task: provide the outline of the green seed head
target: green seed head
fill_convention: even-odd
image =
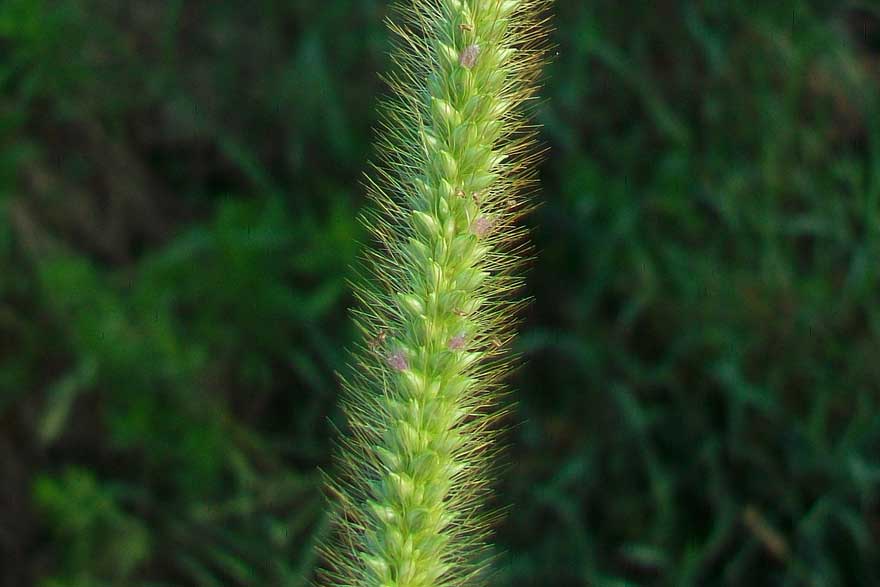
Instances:
[[[510,299],[521,282],[516,273],[525,232],[515,226],[520,198],[533,184],[532,128],[524,118],[523,106],[532,100],[545,50],[545,16],[550,0],[404,0],[390,26],[397,38],[396,69],[388,78],[393,96],[385,106],[385,120],[378,138],[379,158],[368,184],[375,207],[363,217],[377,244],[366,256],[370,277],[357,286],[360,307],[354,318],[369,338],[345,384],[345,407],[351,434],[341,443],[339,475],[329,481],[334,498],[335,540],[323,548],[329,567],[323,578],[326,585],[353,587],[434,587],[479,584],[485,568],[489,514],[483,510],[493,450],[495,402],[510,361],[499,352],[512,335],[519,303]]]

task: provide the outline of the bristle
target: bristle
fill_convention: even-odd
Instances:
[[[321,579],[322,585],[354,587],[448,587],[481,584],[489,562],[487,540],[494,514],[486,509],[497,446],[498,399],[513,361],[504,350],[513,336],[522,301],[515,298],[522,281],[517,272],[528,251],[524,230],[515,223],[530,206],[525,199],[534,189],[537,151],[534,146],[534,130],[524,113],[534,98],[546,45],[548,0],[402,0],[388,25],[396,36],[395,69],[386,79],[394,96],[385,103],[377,141],[378,159],[367,182],[373,208],[362,217],[376,244],[365,254],[365,273],[354,286],[359,305],[353,316],[366,341],[354,354],[352,375],[343,381],[349,432],[340,442],[338,472],[329,484],[333,501],[334,539],[322,548],[328,567]]]

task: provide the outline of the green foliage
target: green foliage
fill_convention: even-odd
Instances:
[[[333,313],[347,303],[344,283],[360,233],[338,181],[300,182],[301,192],[286,193],[257,161],[246,137],[263,131],[253,119],[242,121],[217,112],[186,118],[202,86],[186,86],[199,65],[196,54],[172,65],[164,58],[182,51],[173,4],[123,20],[110,2],[11,2],[1,6],[2,39],[11,49],[0,96],[3,148],[0,152],[0,332],[0,408],[4,422],[21,422],[4,430],[4,439],[17,442],[16,452],[0,466],[10,503],[31,501],[33,508],[4,509],[0,528],[23,528],[12,544],[0,538],[0,559],[22,562],[3,569],[3,582],[40,585],[252,584],[305,585],[314,563],[313,542],[324,532],[313,467],[327,457],[325,416],[333,405],[333,370],[341,365],[341,347],[351,328]],[[181,174],[177,159],[207,156],[214,150],[223,161],[208,165],[211,177]],[[135,51],[139,36],[165,29],[163,47]],[[128,548],[128,528],[131,540],[146,538],[149,550]],[[157,139],[138,130],[148,123],[163,128]],[[275,96],[266,96],[263,113],[276,111]],[[215,69],[210,83],[218,88],[226,74]],[[153,121],[156,104],[164,104],[159,125]],[[286,18],[297,18],[303,6],[292,6]],[[285,42],[279,32],[267,55]],[[236,16],[228,12],[216,15],[221,24]],[[313,201],[298,195],[315,192]]]
[[[500,527],[497,585],[856,586],[878,584],[880,499],[877,234],[880,161],[877,91],[880,15],[872,2],[817,0],[718,0],[669,2],[556,0],[557,52],[537,114],[551,155],[542,169],[542,206],[530,221],[538,254],[526,284],[535,300],[516,347],[527,359],[513,383],[517,405],[498,502],[516,504]],[[214,2],[207,0],[4,0],[0,5],[0,563],[0,583],[18,585],[304,585],[316,564],[311,547],[326,532],[314,469],[329,462],[328,416],[339,422],[334,378],[355,335],[346,318],[346,277],[365,236],[354,220],[363,203],[358,183],[367,157],[388,40],[380,0]]]
[[[42,476],[36,480],[34,487],[34,500],[52,522],[52,530],[60,541],[69,545],[64,554],[67,576],[48,580],[45,585],[93,586],[102,584],[118,585],[149,557],[151,549],[150,536],[143,524],[120,507],[114,489],[101,485],[90,471],[71,468],[58,477]]]
[[[536,299],[551,295],[553,303],[540,306],[523,346],[532,361],[519,386],[545,390],[524,397],[523,414],[530,422],[514,488],[519,514],[510,518],[510,536],[520,547],[512,553],[511,582],[543,581],[552,567],[555,584],[772,585],[871,585],[877,581],[878,393],[875,353],[879,323],[872,299],[877,289],[876,257],[878,152],[876,82],[843,32],[848,13],[808,2],[783,2],[759,8],[748,3],[710,2],[648,12],[635,32],[623,25],[626,12],[589,4],[560,6],[561,58],[551,76],[558,82],[545,115],[549,136],[569,148],[548,166],[558,198],[535,220],[543,253],[533,280]],[[518,538],[535,529],[546,540],[539,546]],[[565,105],[596,104],[599,108],[569,109]]]

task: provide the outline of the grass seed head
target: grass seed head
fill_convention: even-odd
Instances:
[[[504,203],[533,192],[534,150],[530,150],[534,129],[523,109],[533,103],[546,40],[546,0],[400,0],[391,27],[396,36],[395,70],[387,77],[394,97],[388,102],[378,138],[378,160],[367,185],[374,206],[363,218],[378,247],[366,257],[368,279],[356,289],[362,306],[356,316],[365,332],[378,332],[354,361],[355,373],[344,381],[350,437],[341,445],[338,478],[330,483],[338,503],[334,513],[335,539],[322,549],[329,564],[323,585],[355,587],[461,587],[478,584],[486,564],[491,512],[485,512],[490,460],[495,453],[492,410],[501,378],[511,369],[499,342],[509,340],[516,319],[509,274],[523,248],[523,230],[497,230],[517,219]]]

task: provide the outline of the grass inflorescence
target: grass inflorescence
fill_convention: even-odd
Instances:
[[[374,206],[362,218],[378,245],[366,253],[366,272],[355,287],[360,304],[354,315],[365,341],[355,353],[355,372],[344,381],[349,432],[342,444],[340,475],[330,484],[335,498],[336,540],[324,549],[328,561],[327,584],[387,587],[419,587],[472,584],[487,567],[487,536],[492,515],[485,506],[496,449],[497,400],[512,362],[507,351],[522,300],[513,295],[522,283],[517,271],[528,248],[524,229],[515,222],[530,206],[527,198],[535,183],[534,130],[523,113],[534,96],[546,45],[545,0],[416,0],[398,5],[389,26],[396,36],[395,71],[387,78],[393,97],[386,103],[378,141],[378,160],[367,184]]]

